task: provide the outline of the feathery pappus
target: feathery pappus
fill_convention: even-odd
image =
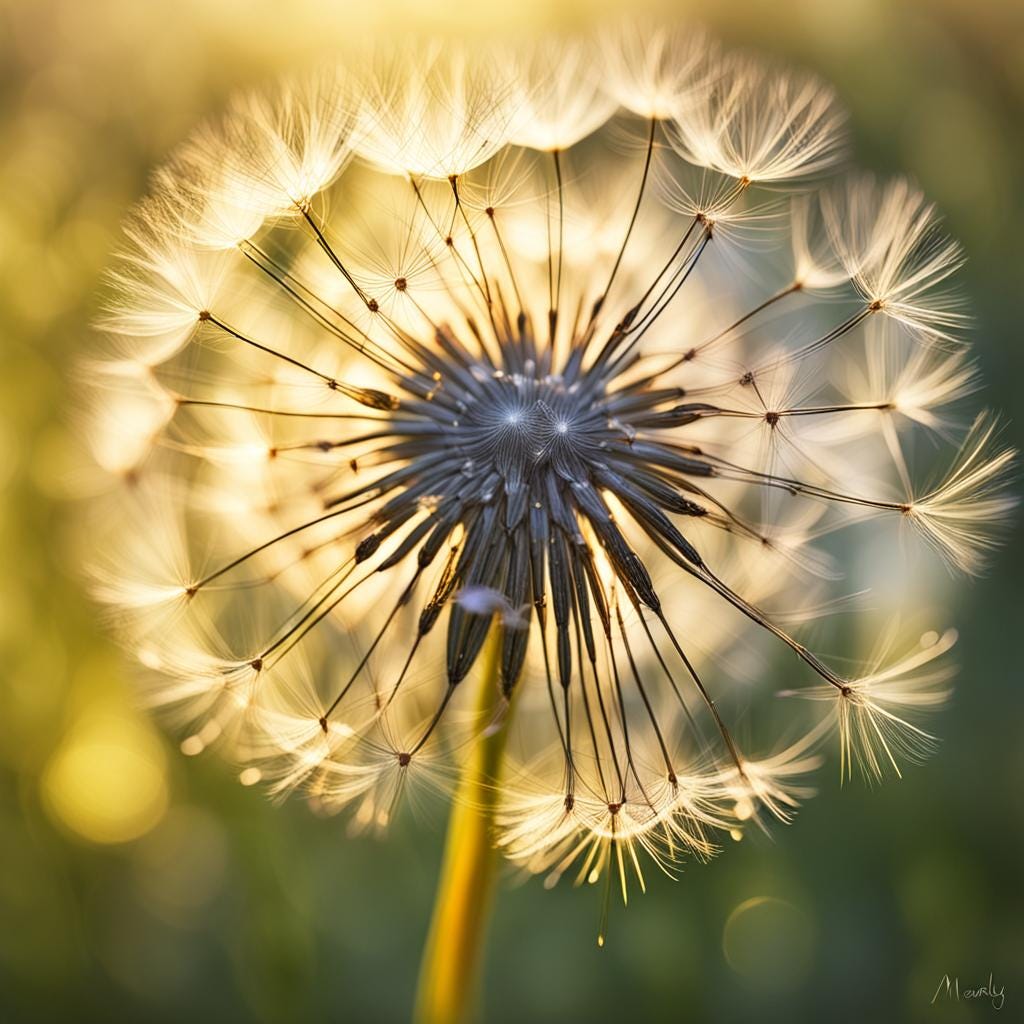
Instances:
[[[1012,459],[987,413],[959,432],[956,407],[979,386],[963,340],[969,321],[952,283],[964,258],[917,187],[847,170],[843,114],[831,90],[813,76],[725,50],[698,30],[639,23],[585,36],[472,47],[423,41],[377,47],[368,57],[238,98],[175,152],[129,219],[88,373],[87,432],[97,464],[116,487],[98,502],[93,585],[143,669],[145,699],[179,729],[185,754],[217,747],[278,794],[301,788],[325,811],[348,807],[356,827],[386,827],[402,794],[447,785],[478,734],[507,724],[508,754],[497,790],[497,845],[513,860],[549,878],[643,880],[643,854],[669,872],[682,854],[710,857],[719,838],[769,817],[788,822],[836,731],[842,773],[893,774],[934,742],[921,718],[948,693],[950,629],[849,674],[812,650],[805,623],[841,605],[827,589],[842,577],[842,550],[825,539],[863,521],[901,523],[955,570],[977,574],[1012,503],[1005,486]],[[784,655],[792,723],[788,738],[759,734],[757,715],[734,721],[753,689],[776,691],[772,644]],[[949,447],[945,473],[922,485],[906,452],[918,433]],[[498,712],[482,716],[466,693],[485,659],[493,659]]]

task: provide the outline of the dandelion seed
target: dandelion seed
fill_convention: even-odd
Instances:
[[[934,208],[911,183],[899,179],[882,185],[869,176],[849,178],[840,188],[822,193],[822,207],[832,242],[849,275],[871,309],[890,317],[934,341],[950,341],[968,324],[957,295],[946,287],[949,278],[961,267],[964,257],[958,244],[943,233]]]
[[[508,143],[513,125],[516,80],[507,53],[484,55],[466,45],[431,43],[379,48],[356,74],[355,91],[356,122],[353,134],[353,148],[362,157],[388,173],[438,179],[461,175],[486,162]]]
[[[336,179],[352,156],[351,106],[345,78],[324,71],[316,77],[293,83],[284,83],[272,97],[253,93],[237,98],[222,127],[201,131],[180,156],[185,160],[193,159],[200,164],[207,161],[211,143],[222,156],[218,186],[234,195],[238,204],[250,208],[261,217],[298,217]]]
[[[598,54],[582,40],[569,38],[538,41],[518,53],[513,81],[519,94],[514,101],[516,127],[508,139],[512,144],[547,152],[569,149],[603,125],[614,113],[617,103],[602,87]]]
[[[109,277],[113,298],[107,302],[105,314],[99,319],[99,326],[111,334],[115,345],[127,356],[147,366],[159,365],[176,354],[191,338],[204,311],[219,305],[219,299],[230,285],[231,256],[220,252],[206,252],[175,236],[163,205],[158,197],[143,205],[126,230],[128,242],[123,252],[121,262]]]
[[[914,719],[941,706],[950,696],[949,682],[953,674],[950,664],[931,665],[953,648],[957,638],[956,630],[948,630],[940,636],[933,631],[924,634],[916,648],[884,668],[880,666],[893,644],[895,630],[883,639],[875,659],[876,667],[858,679],[849,681],[837,692],[819,687],[797,695],[834,703],[840,740],[840,771],[843,778],[850,778],[855,761],[867,777],[880,780],[890,771],[901,776],[901,763],[920,761],[929,754],[937,742],[936,737],[922,728]]]
[[[685,97],[674,120],[670,121],[670,142],[688,162],[720,172],[745,183],[780,182],[818,173],[835,163],[842,156],[843,116],[830,89],[812,78],[769,68],[749,58],[725,58],[715,78],[695,96]]]
[[[916,485],[902,453],[906,433],[924,427],[945,441],[956,433],[947,408],[977,386],[963,351],[948,346],[967,323],[948,287],[962,257],[914,186],[833,175],[843,152],[843,120],[831,91],[813,78],[725,54],[699,33],[636,22],[593,38],[561,38],[522,48],[417,44],[374,48],[365,62],[239,99],[180,149],[132,218],[101,326],[110,341],[84,372],[94,453],[113,487],[94,561],[95,589],[145,669],[145,698],[181,728],[184,755],[218,748],[240,763],[240,781],[281,795],[300,788],[325,812],[350,808],[352,829],[382,830],[418,791],[447,789],[471,744],[509,729],[505,770],[482,783],[494,797],[498,847],[527,870],[621,892],[645,883],[646,862],[674,874],[681,857],[706,858],[754,821],[790,820],[821,757],[825,727],[837,720],[842,774],[857,760],[875,778],[922,754],[933,741],[916,718],[946,697],[949,632],[850,679],[810,650],[801,624],[847,604],[827,592],[843,560],[819,550],[818,539],[870,515],[909,521],[956,569],[977,572],[1011,503],[1004,486],[1013,456],[997,446],[993,419],[979,418],[935,487]],[[767,682],[761,637],[796,654],[794,687],[830,712],[786,743],[755,735],[749,751],[735,738],[736,688],[746,700]],[[487,648],[497,689],[485,714],[464,696]]]
[[[904,515],[954,568],[966,573],[977,573],[983,568],[985,555],[997,546],[992,528],[1003,522],[1015,503],[1006,488],[1007,476],[1013,465],[1014,452],[1007,448],[999,448],[996,441],[997,423],[982,414],[974,423],[966,441],[946,474],[937,486],[907,503]]]
[[[672,117],[687,99],[704,91],[717,73],[719,55],[716,43],[701,30],[692,26],[668,26],[647,21],[631,19],[613,31],[607,32],[602,39],[601,56],[609,94],[628,111],[648,119],[664,119]]]

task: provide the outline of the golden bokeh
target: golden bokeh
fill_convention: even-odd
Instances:
[[[139,838],[159,823],[167,808],[168,796],[165,759],[162,747],[149,729],[135,720],[117,712],[91,711],[76,722],[49,759],[41,778],[42,793],[47,808],[54,819],[77,836],[96,843],[121,843]]]

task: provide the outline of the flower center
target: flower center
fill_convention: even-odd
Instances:
[[[561,475],[570,477],[584,471],[589,458],[604,447],[613,436],[603,405],[603,388],[589,388],[578,383],[568,385],[560,378],[534,378],[519,374],[505,374],[500,371],[482,380],[468,397],[465,412],[451,428],[448,439],[464,457],[463,472],[476,473],[494,471],[506,482],[526,482],[547,468],[554,468]]]

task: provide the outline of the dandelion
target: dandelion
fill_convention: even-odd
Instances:
[[[945,698],[950,631],[904,658],[847,673],[812,651],[803,624],[844,604],[826,590],[843,568],[819,541],[868,517],[906,523],[957,570],[978,573],[1011,504],[1004,485],[1012,462],[990,417],[976,420],[933,488],[916,484],[904,451],[915,430],[956,442],[956,407],[978,384],[964,353],[966,318],[949,284],[963,257],[915,186],[844,173],[843,117],[832,91],[814,78],[722,52],[697,32],[637,26],[519,47],[412,44],[374,50],[363,62],[239,100],[184,144],[131,219],[101,325],[109,341],[89,365],[96,460],[121,487],[103,508],[95,587],[147,674],[146,699],[172,716],[188,755],[216,746],[239,763],[243,784],[305,790],[321,810],[349,809],[352,828],[384,828],[410,793],[458,788],[443,892],[483,887],[492,846],[552,884],[564,875],[626,894],[651,863],[672,874],[685,856],[711,857],[721,836],[792,817],[836,725],[842,774],[856,761],[874,778],[919,756],[933,740],[917,718]],[[826,713],[792,721],[789,740],[735,729],[737,713],[770,684],[765,642],[791,653],[794,687]],[[439,901],[433,964],[452,927],[464,938],[485,899]],[[448,951],[464,974],[469,953]],[[427,971],[436,998],[447,982]]]

